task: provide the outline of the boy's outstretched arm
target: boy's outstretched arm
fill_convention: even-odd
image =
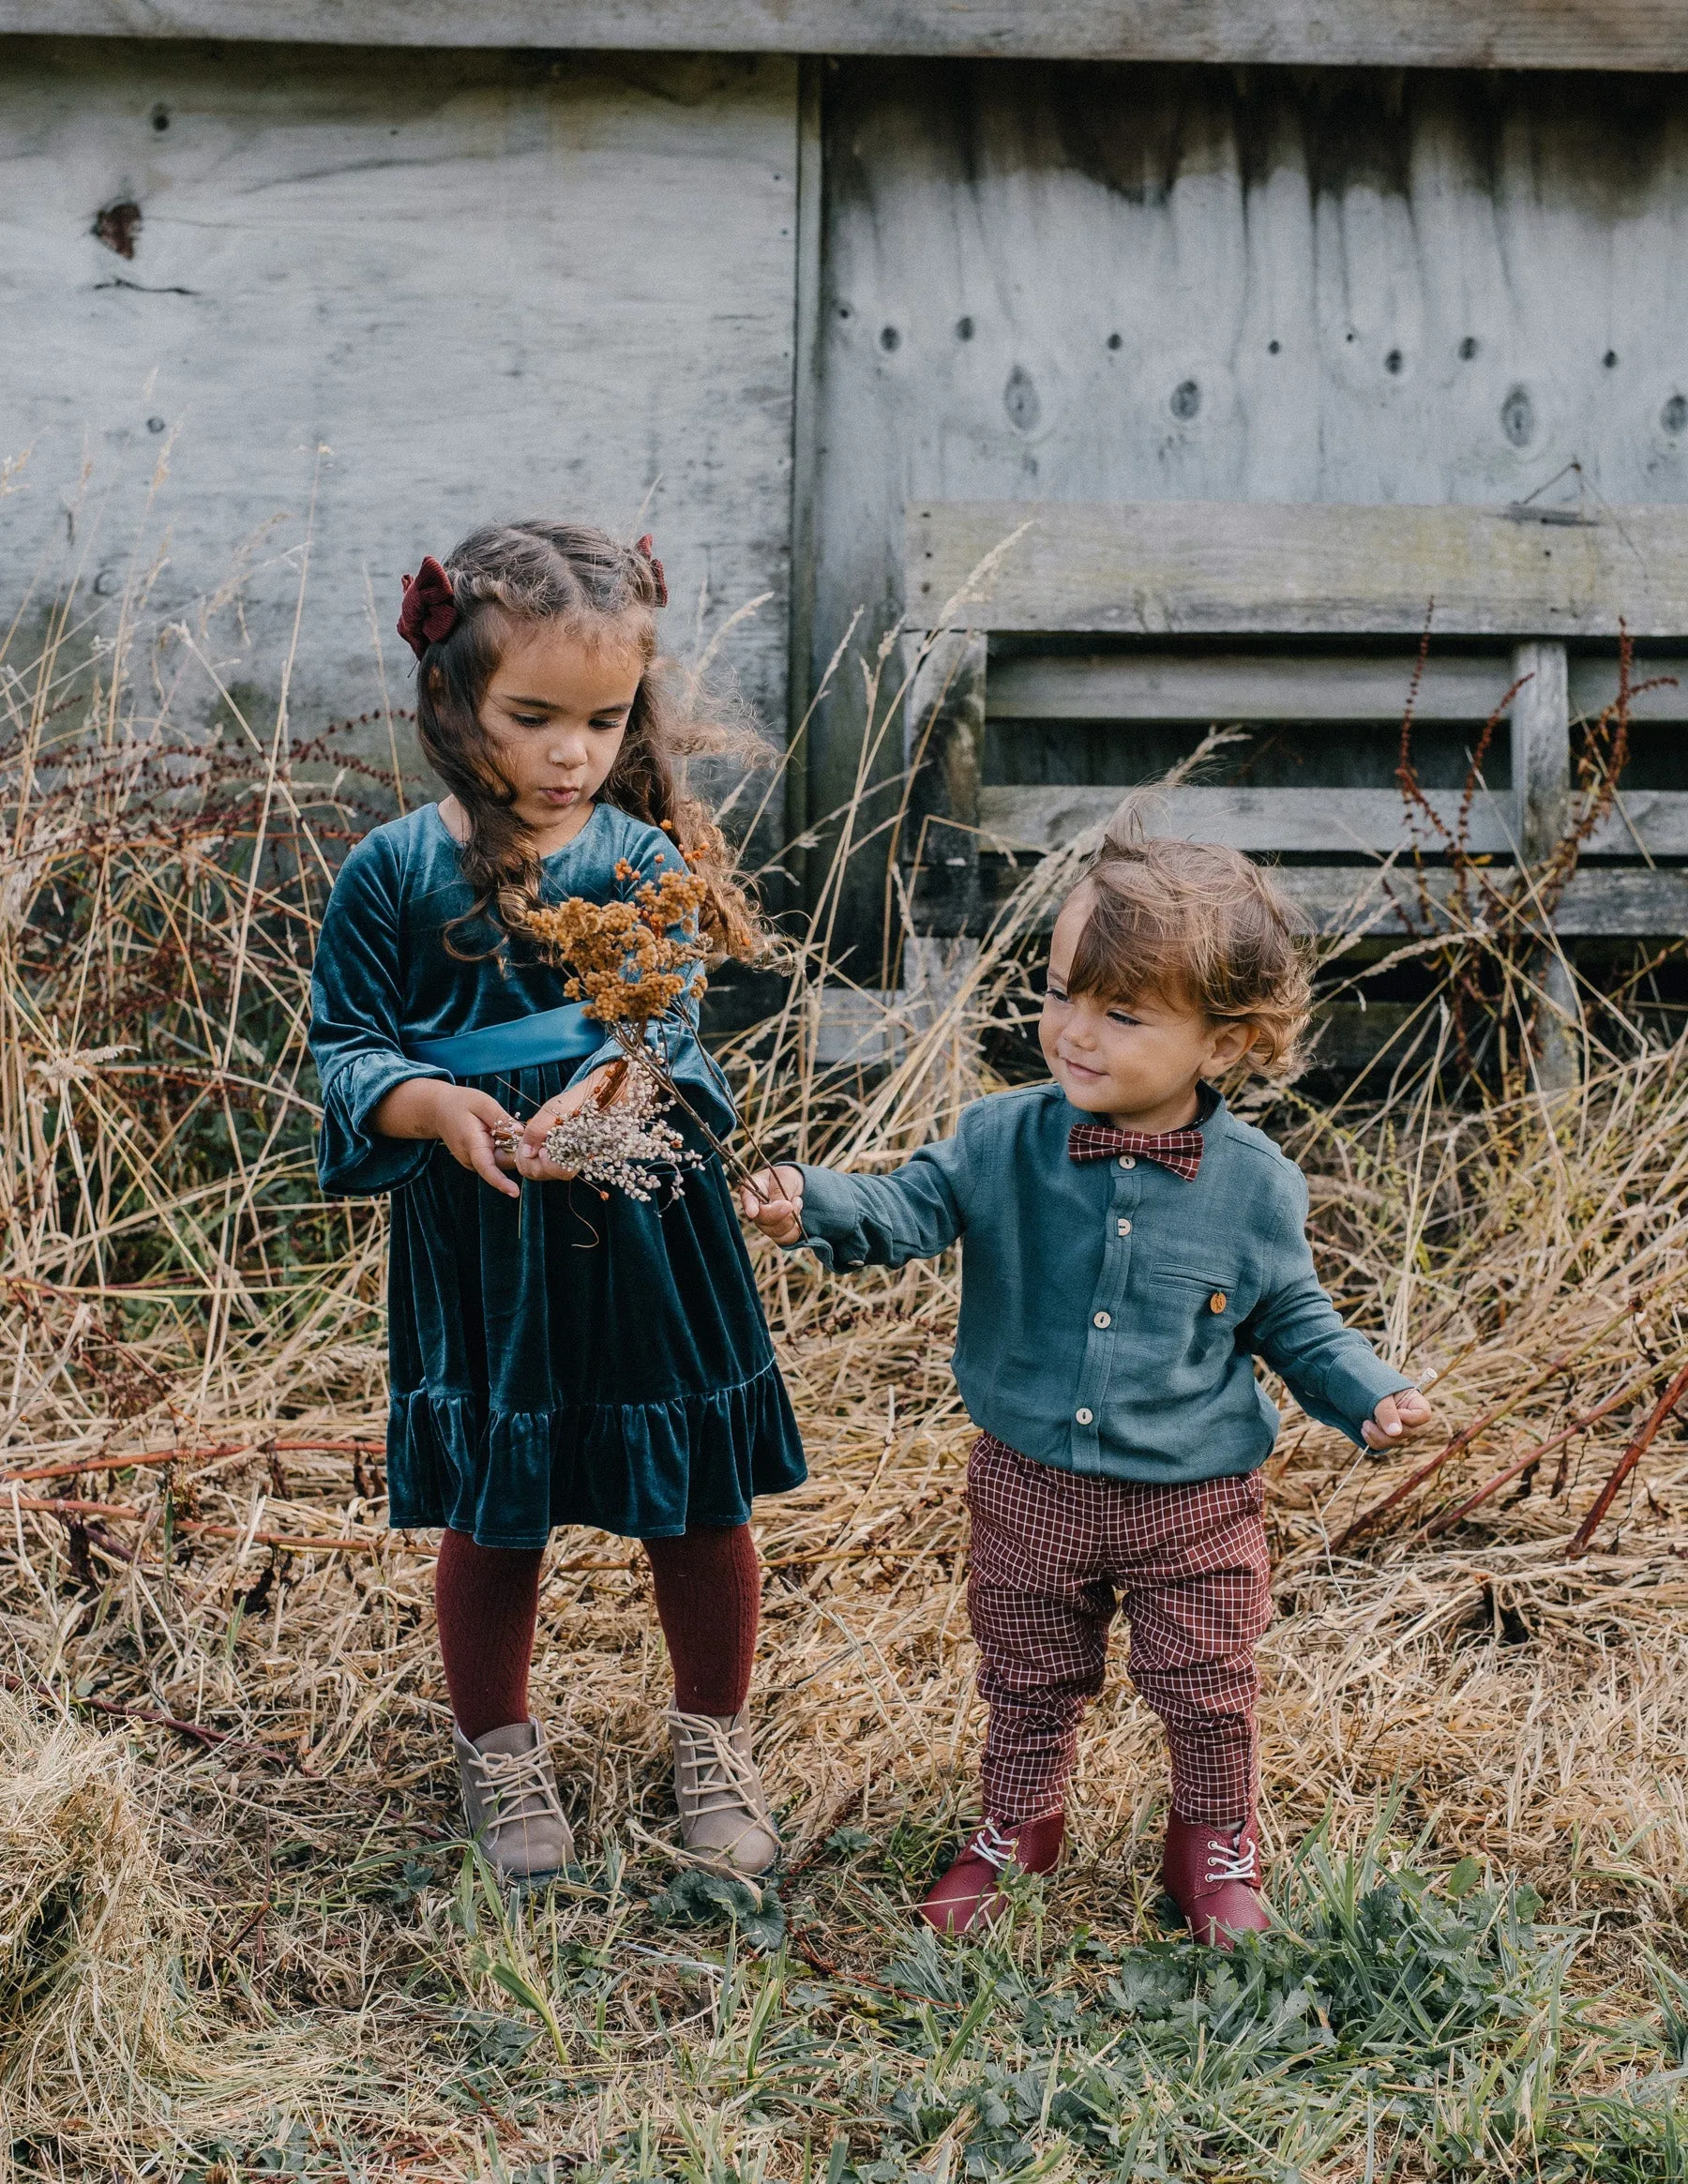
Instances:
[[[933,1257],[954,1243],[965,1228],[968,1182],[964,1121],[957,1137],[926,1147],[889,1176],[857,1176],[817,1166],[781,1165],[764,1172],[740,1193],[745,1216],[782,1246],[806,1245],[830,1271],[847,1271],[868,1265],[897,1267],[913,1258]]]
[[[1319,1282],[1305,1234],[1307,1201],[1305,1181],[1296,1172],[1292,1203],[1287,1204],[1275,1244],[1269,1293],[1252,1315],[1244,1335],[1250,1348],[1282,1377],[1304,1411],[1372,1449],[1396,1448],[1431,1421],[1430,1404],[1406,1375],[1382,1361],[1364,1335],[1347,1327]]]

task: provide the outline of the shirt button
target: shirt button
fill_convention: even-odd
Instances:
[[[1111,1325],[1111,1315],[1106,1311],[1098,1311],[1093,1316],[1093,1323],[1095,1328],[1105,1330]]]
[[[1093,1421],[1093,1413],[1090,1408],[1079,1408],[1076,1412],[1076,1422],[1082,1426],[1089,1426]]]
[[[1130,1235],[1132,1225],[1129,1219],[1122,1218],[1117,1222],[1117,1231],[1119,1235],[1123,1236]]]
[[[1131,1169],[1135,1167],[1136,1162],[1135,1156],[1128,1154],[1119,1155],[1119,1166],[1123,1169]]]

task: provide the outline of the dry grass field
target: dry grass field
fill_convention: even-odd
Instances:
[[[198,640],[152,633],[140,574],[91,654],[75,595],[6,661],[0,910],[5,1328],[0,1393],[0,2170],[7,2178],[347,2178],[1033,2179],[1661,2178],[1688,2175],[1688,1961],[1680,1924],[1688,1846],[1688,1444],[1664,1402],[1688,1358],[1688,1047],[1611,1006],[1576,1090],[1548,1096],[1527,1062],[1535,957],[1481,916],[1425,950],[1442,983],[1365,1103],[1274,1095],[1257,1114],[1309,1167],[1321,1267],[1346,1312],[1435,1388],[1445,1438],[1379,1462],[1289,1408],[1270,1472],[1279,1617],[1264,1646],[1264,1823],[1281,1929],[1230,1963],[1187,1949],[1165,1922],[1155,1878],[1164,1758],[1123,1657],[1085,1735],[1070,1857],[983,1946],[917,1937],[908,1908],[972,1813],[980,1725],[963,1604],[962,1469],[971,1434],[948,1374],[956,1266],[836,1281],[764,1253],[765,1295],[810,1453],[810,1484],[759,1513],[768,1580],[756,1710],[789,1855],[768,1890],[726,1884],[679,1860],[661,1729],[666,1666],[648,1587],[624,1542],[559,1537],[545,1579],[536,1686],[580,1823],[581,1866],[543,1896],[502,1902],[462,1845],[430,1601],[430,1541],[384,1530],[383,1208],[317,1198],[304,1032],[311,941],[339,847],[369,821],[358,770],[225,700],[215,746],[175,727]],[[977,1085],[975,1028],[1024,1003],[1024,940],[1063,874],[1034,873],[944,1012],[906,1026],[897,1067],[868,1082],[813,1066],[813,949],[799,957],[787,1010],[733,1058],[765,1142],[880,1166],[938,1129]],[[1509,1063],[1474,1081],[1462,1062],[1482,1027],[1507,1027]]]

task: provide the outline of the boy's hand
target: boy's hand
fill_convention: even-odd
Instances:
[[[804,1192],[803,1178],[799,1168],[784,1164],[757,1175],[752,1184],[741,1187],[740,1197],[744,1215],[777,1244],[790,1245],[802,1241],[802,1207]]]
[[[1380,1450],[1399,1446],[1428,1424],[1432,1417],[1431,1404],[1417,1389],[1409,1389],[1379,1400],[1371,1418],[1364,1422],[1363,1430],[1367,1446]]]

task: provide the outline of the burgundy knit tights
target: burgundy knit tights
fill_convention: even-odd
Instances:
[[[529,1716],[528,1679],[535,1629],[542,1551],[482,1547],[467,1534],[445,1530],[436,1565],[435,1602],[441,1648],[453,1714],[463,1736],[472,1740]],[[643,1542],[652,1569],[658,1613],[674,1671],[676,1706],[683,1711],[727,1716],[739,1712],[747,1695],[759,1619],[760,1571],[749,1527],[697,1529],[682,1537]]]

